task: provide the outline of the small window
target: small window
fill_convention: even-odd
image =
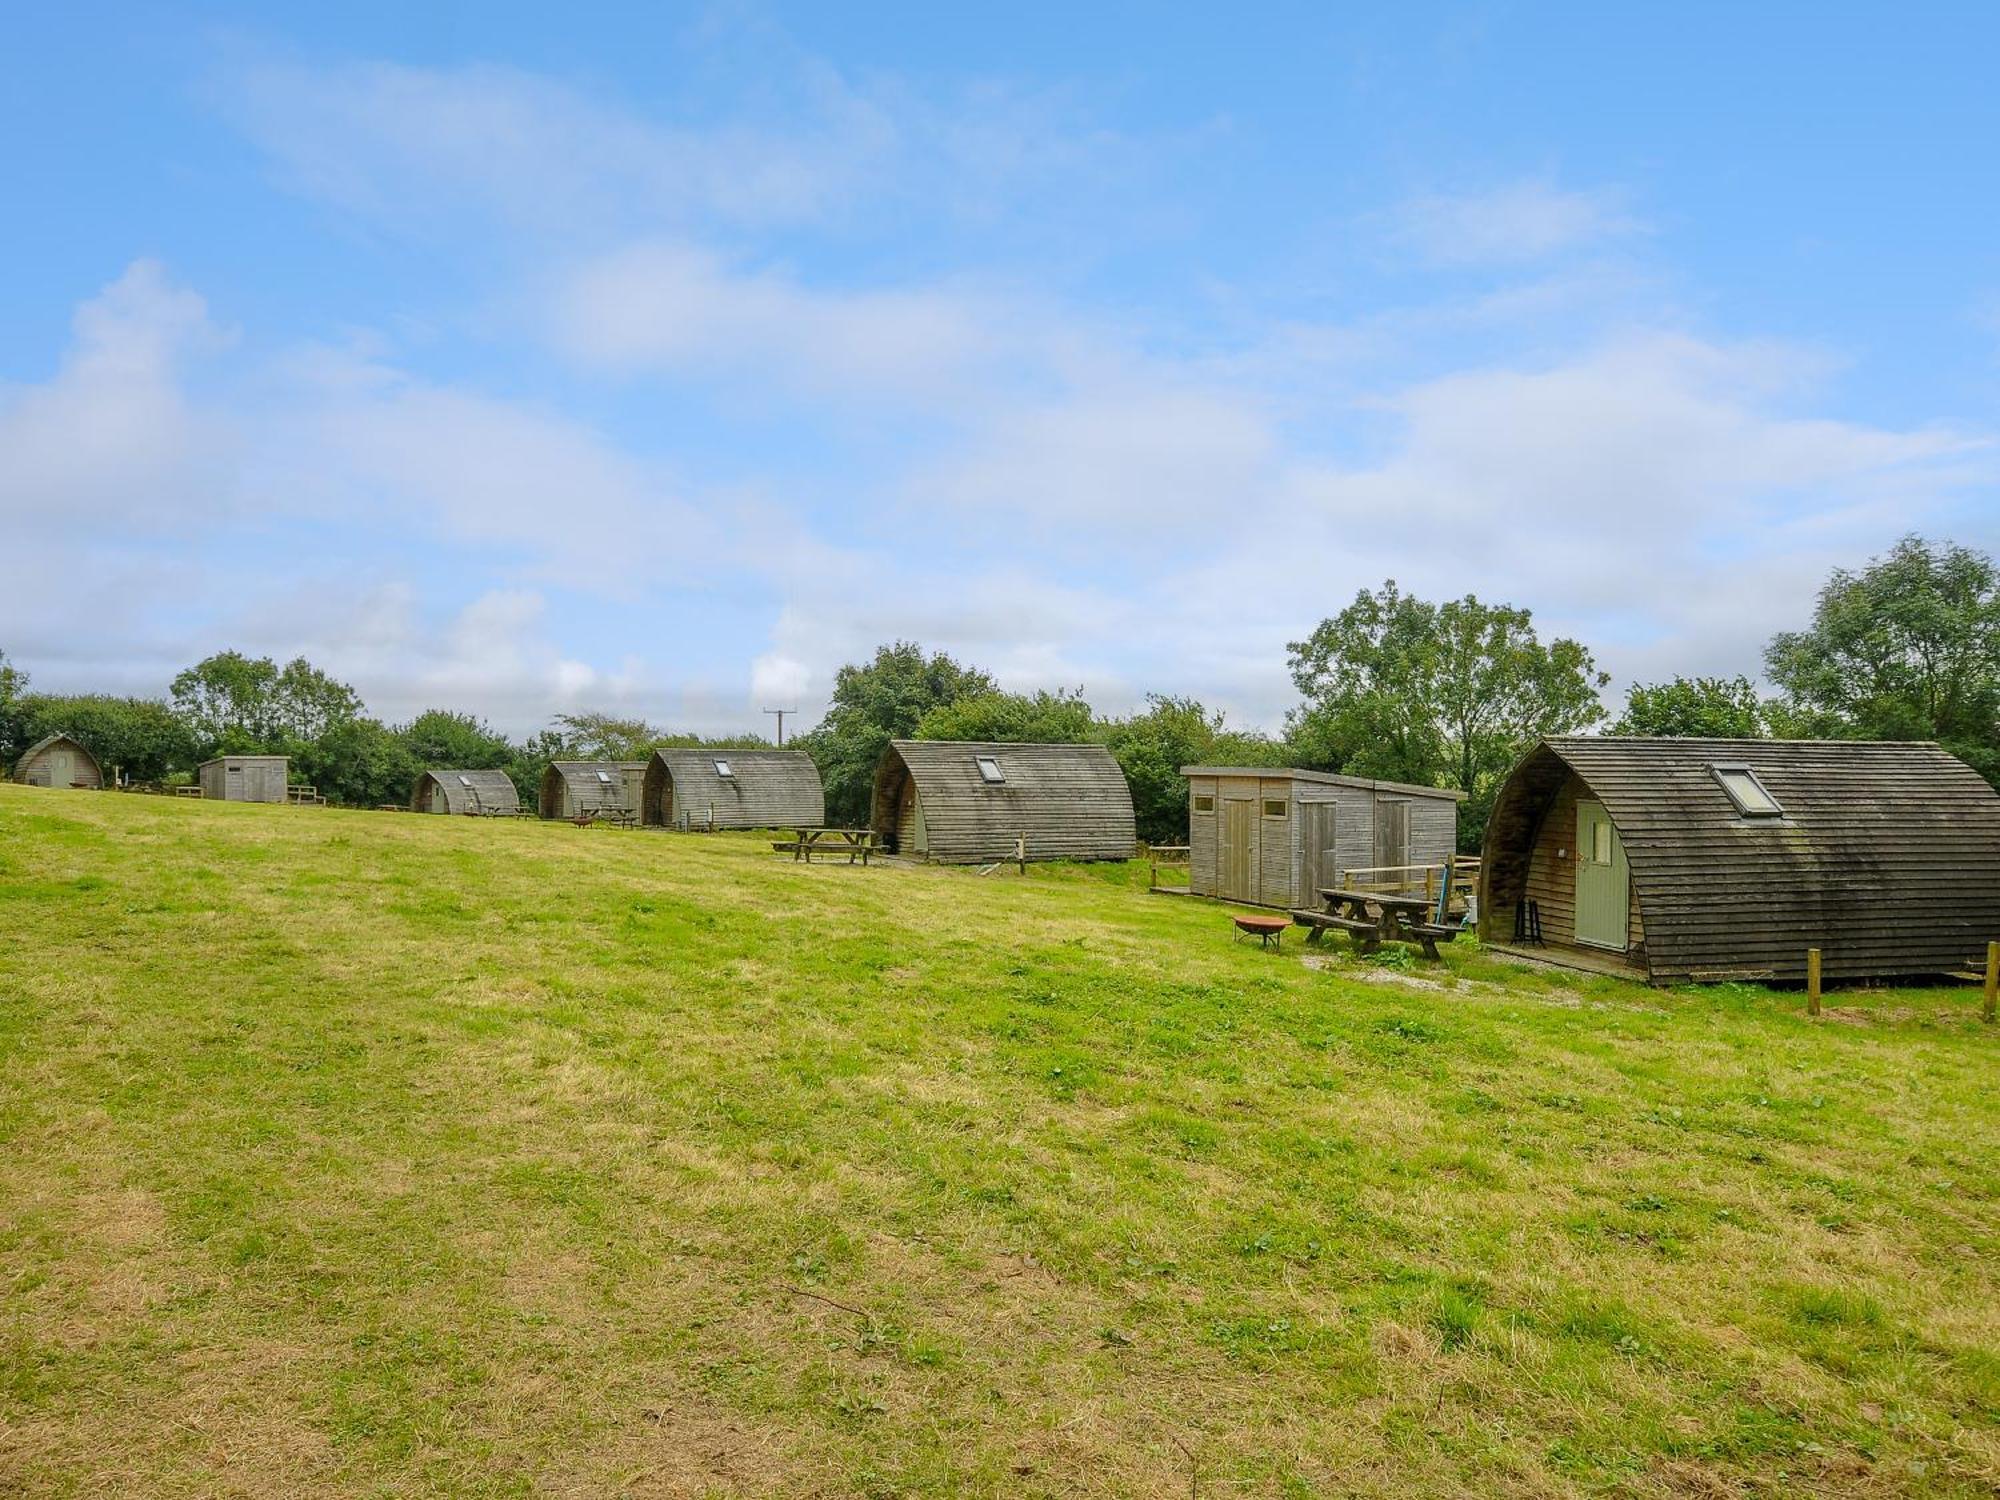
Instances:
[[[1288,805],[1285,799],[1264,799],[1263,804],[1263,815],[1268,818],[1283,818],[1287,816]]]
[[[1740,813],[1746,817],[1782,817],[1783,809],[1749,767],[1740,765],[1712,765],[1711,770]]]
[[[715,759],[713,763],[717,776],[723,779],[733,779],[733,772],[730,762],[725,759]]]
[[[1591,863],[1601,866],[1610,866],[1613,862],[1613,829],[1608,820],[1601,819],[1592,825],[1592,848],[1588,857]]]
[[[595,773],[600,784],[610,785],[612,779],[609,773],[602,770],[600,770]]]
[[[457,778],[461,786],[467,788],[471,787],[472,783],[469,777],[461,774]]]
[[[982,780],[989,784],[1004,784],[1005,777],[997,759],[989,756],[977,756],[976,763]]]
[[[1193,810],[1200,813],[1213,813],[1216,799],[1211,795],[1197,795],[1192,798]]]

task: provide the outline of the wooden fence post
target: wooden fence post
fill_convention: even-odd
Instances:
[[[1024,832],[1017,837],[1016,857],[1020,875],[1025,876],[1026,854],[1026,836]]]
[[[1984,981],[1984,994],[1982,1017],[1985,1022],[1990,1024],[1996,1021],[1996,1008],[2000,1003],[2000,940],[1988,943]]]
[[[1821,1014],[1821,949],[1814,947],[1807,950],[1807,1010],[1809,1016],[1816,1017]]]

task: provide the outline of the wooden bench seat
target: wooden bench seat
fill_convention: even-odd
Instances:
[[[1411,923],[1406,926],[1407,934],[1420,944],[1426,957],[1433,960],[1440,959],[1435,945],[1439,942],[1450,942],[1456,938],[1462,929],[1433,923]]]
[[[1347,932],[1354,940],[1356,946],[1364,951],[1370,951],[1380,943],[1380,923],[1313,910],[1299,909],[1291,913],[1294,924],[1308,928],[1307,946],[1318,946],[1325,931],[1330,929]]]

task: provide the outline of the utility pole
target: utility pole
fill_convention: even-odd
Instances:
[[[777,736],[776,743],[781,748],[784,743],[784,731],[783,726],[786,715],[798,713],[797,707],[792,708],[764,709],[764,713],[775,716],[777,720]]]

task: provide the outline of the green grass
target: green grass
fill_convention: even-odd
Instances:
[[[1441,974],[1231,944],[1221,908],[1145,894],[1143,867],[1010,873],[794,866],[756,840],[0,789],[0,1492],[37,1495],[986,1495],[1991,1494],[2000,1465],[2000,1042],[1965,989],[1838,993],[1815,1024],[1795,996],[1739,986],[1671,993],[1511,967],[1459,945]]]

